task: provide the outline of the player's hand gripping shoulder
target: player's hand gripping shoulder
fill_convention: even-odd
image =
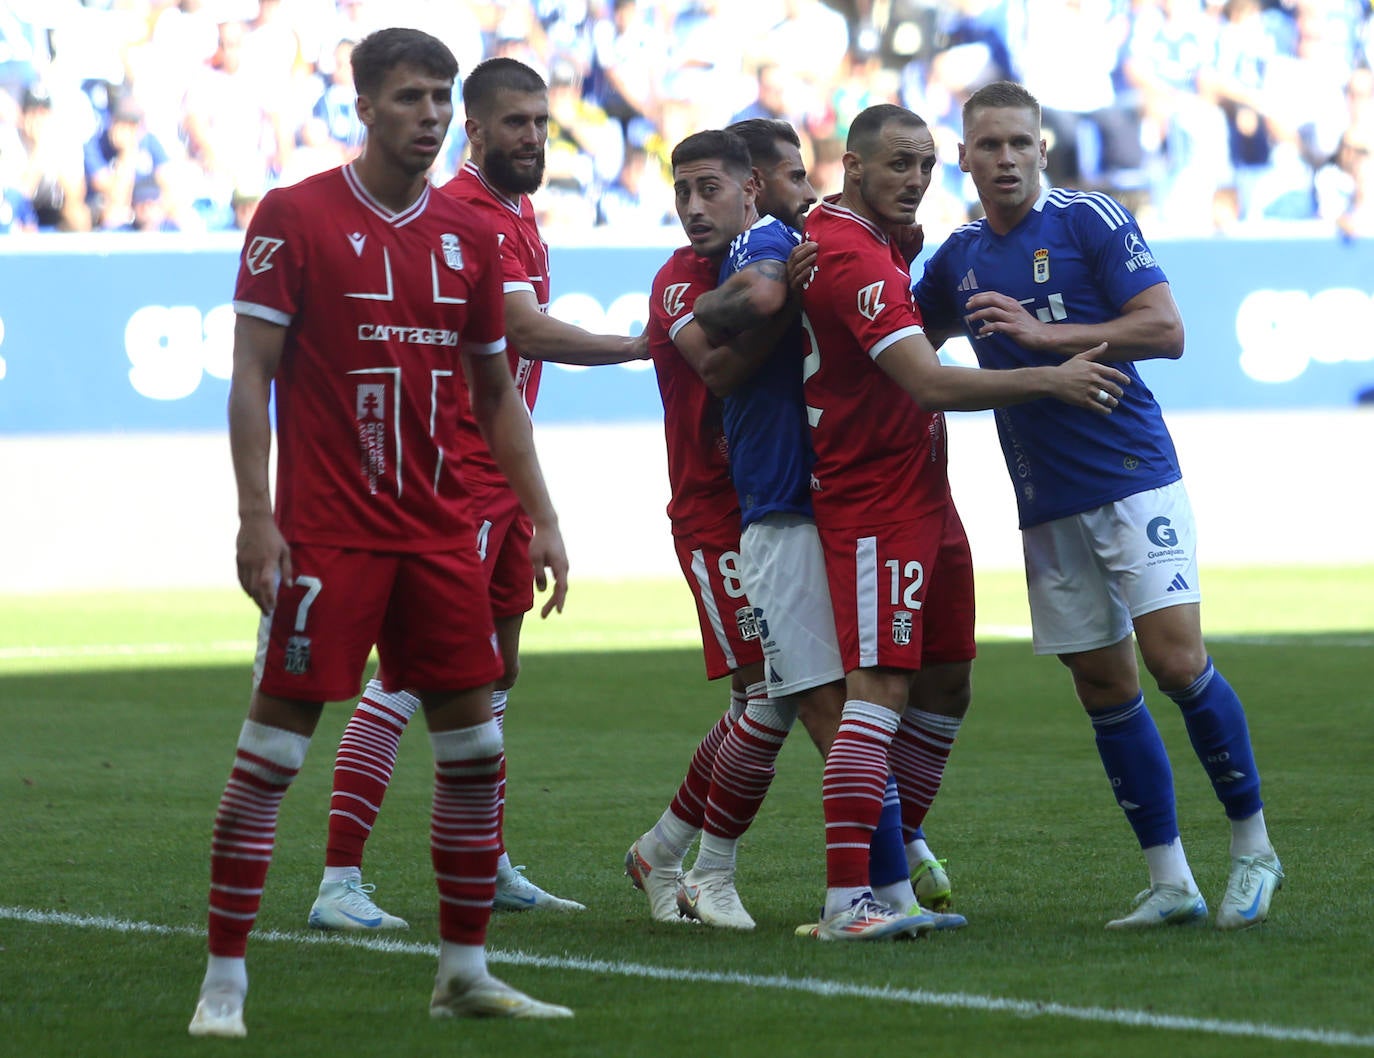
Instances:
[[[1116,369],[1096,361],[1106,354],[1108,345],[1103,342],[1067,360],[1061,365],[1049,369],[1051,382],[1050,395],[1068,404],[1105,415],[1117,407],[1129,377]]]
[[[819,248],[817,243],[803,240],[790,254],[787,263],[788,287],[795,293],[799,295],[808,288],[814,275]]]
[[[278,584],[290,587],[293,579],[290,550],[270,511],[264,514],[242,517],[236,541],[236,559],[239,584],[265,614],[271,613],[275,608]]]
[[[564,543],[558,523],[554,521],[535,521],[530,550],[535,586],[542,593],[548,590],[548,574],[553,576],[553,591],[540,609],[540,618],[546,618],[555,611],[562,613],[567,595],[569,563]]]

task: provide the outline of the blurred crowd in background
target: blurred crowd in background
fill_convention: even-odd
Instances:
[[[265,191],[347,161],[361,149],[348,56],[355,42],[382,25],[416,25],[447,41],[465,71],[490,55],[510,55],[540,70],[551,88],[547,180],[535,199],[547,234],[603,227],[624,237],[675,224],[668,157],[684,135],[746,117],[786,117],[801,133],[814,184],[823,194],[839,190],[844,139],[852,116],[875,102],[897,102],[920,113],[933,128],[941,162],[920,216],[935,237],[976,215],[977,199],[958,165],[961,103],[978,86],[1001,77],[1021,81],[1043,102],[1051,184],[1112,192],[1135,210],[1152,236],[1320,230],[1352,238],[1374,235],[1374,21],[1368,0],[727,0],[0,0],[0,231],[228,231],[241,229]],[[461,165],[465,146],[460,105],[435,180],[441,184]]]

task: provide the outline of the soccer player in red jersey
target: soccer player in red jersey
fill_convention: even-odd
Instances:
[[[282,799],[299,770],[325,702],[353,696],[374,643],[392,685],[415,688],[429,726],[436,764],[430,846],[439,894],[440,952],[432,1016],[565,1017],[572,1011],[524,995],[488,974],[484,945],[495,885],[502,736],[491,714],[491,686],[502,670],[474,534],[473,505],[455,465],[460,404],[467,399],[492,451],[535,525],[531,559],[541,584],[554,575],[550,607],[562,609],[568,559],[533,447],[528,418],[506,364],[498,239],[489,222],[433,190],[426,179],[451,121],[456,61],[441,41],[415,30],[389,28],[365,38],[352,55],[360,119],[369,132],[358,161],[266,195],[246,235],[234,301],[237,318],[228,423],[241,517],[236,550],[240,584],[262,610],[255,687],[213,828],[207,966],[190,1032],[194,1036],[244,1036],[245,944],[259,909]],[[270,403],[274,397],[279,448],[276,503],[269,492]]]
[[[457,176],[440,190],[491,221],[499,236],[509,368],[526,407],[533,414],[543,359],[589,366],[644,358],[646,339],[592,334],[546,315],[550,299],[549,250],[539,231],[529,196],[543,181],[549,109],[546,84],[535,70],[511,58],[499,57],[478,64],[462,82],[471,157]],[[379,908],[362,882],[362,855],[395,766],[399,740],[419,700],[408,690],[385,691],[380,678],[370,681],[341,739],[335,767],[324,875],[308,921],[315,928],[366,931],[407,927],[406,921]],[[458,422],[459,458],[477,518],[476,543],[488,579],[490,599],[503,666],[494,688],[492,706],[498,727],[503,727],[508,692],[518,678],[521,625],[534,600],[530,556],[531,522],[484,441],[474,417],[464,408]],[[552,895],[530,881],[512,863],[503,843],[497,869],[496,910],[585,910],[584,904]]]
[[[805,237],[819,246],[803,298],[808,349],[804,389],[816,458],[812,499],[821,538],[846,680],[846,703],[823,773],[828,895],[817,935],[830,940],[890,938],[916,932],[912,919],[874,900],[867,881],[869,838],[880,813],[890,750],[909,701],[921,712],[958,720],[969,706],[974,620],[972,569],[967,540],[949,492],[942,410],[977,410],[1046,397],[1109,414],[1127,377],[1094,361],[1102,346],[1054,366],[993,373],[940,365],[912,301],[907,256],[917,206],[926,190],[935,159],[934,139],[922,118],[898,106],[880,105],[861,112],[852,124],[844,157],[844,189],[808,215]],[[893,760],[899,787],[919,780]]]
[[[679,213],[691,245],[678,249],[653,278],[647,334],[663,403],[671,500],[667,508],[680,565],[696,600],[708,680],[731,675],[730,706],[698,746],[682,784],[656,824],[633,843],[625,857],[625,873],[647,894],[653,919],[680,922],[677,899],[684,855],[703,826],[715,758],[729,730],[752,702],[766,705],[767,689],[755,612],[744,591],[739,565],[740,507],[729,473],[726,444],[719,403],[678,347],[685,342],[704,342],[692,317],[696,297],[715,288],[721,260],[732,240],[753,218],[753,184],[748,178],[748,150],[733,136],[743,154],[744,179],[723,179],[719,144],[693,159],[674,151],[673,166]],[[697,203],[688,210],[685,198]]]

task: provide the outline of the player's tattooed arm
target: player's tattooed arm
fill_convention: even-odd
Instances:
[[[789,293],[786,262],[769,259],[756,262],[732,276],[721,286],[698,297],[694,307],[695,317],[713,344],[723,345],[733,338],[768,321],[787,307]]]

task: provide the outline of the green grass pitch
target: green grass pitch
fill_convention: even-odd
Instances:
[[[1020,578],[996,573],[980,578],[980,649],[973,706],[927,829],[971,925],[962,933],[909,944],[823,945],[792,936],[824,895],[818,756],[800,732],[783,751],[773,792],[741,848],[739,886],[759,928],[749,936],[648,922],[645,900],[620,873],[625,848],[664,808],[698,739],[726,704],[723,684],[706,684],[683,584],[574,584],[567,613],[528,625],[523,673],[508,712],[507,846],[535,881],[590,905],[582,916],[496,915],[488,941],[495,972],[537,996],[575,1007],[576,1019],[563,1023],[431,1022],[426,1012],[437,934],[428,849],[429,749],[422,730],[409,733],[364,869],[382,906],[411,920],[410,932],[355,943],[304,929],[322,863],[332,754],[349,709],[328,708],[300,779],[287,798],[257,935],[249,947],[248,1041],[194,1041],[185,1034],[203,967],[209,829],[246,705],[255,611],[233,591],[0,598],[0,846],[5,874],[0,906],[0,1053],[26,1057],[223,1054],[300,1058],[398,1056],[890,1056],[1301,1056],[1374,1052],[1374,809],[1374,569],[1205,570],[1204,621],[1213,655],[1246,702],[1265,784],[1266,814],[1289,877],[1266,927],[1235,936],[1195,927],[1121,936],[1102,930],[1146,882],[1140,854],[1105,785],[1089,731],[1058,663],[1030,655]],[[1225,877],[1227,828],[1170,702],[1148,695],[1173,759],[1184,842],[1204,893],[1215,906]]]

